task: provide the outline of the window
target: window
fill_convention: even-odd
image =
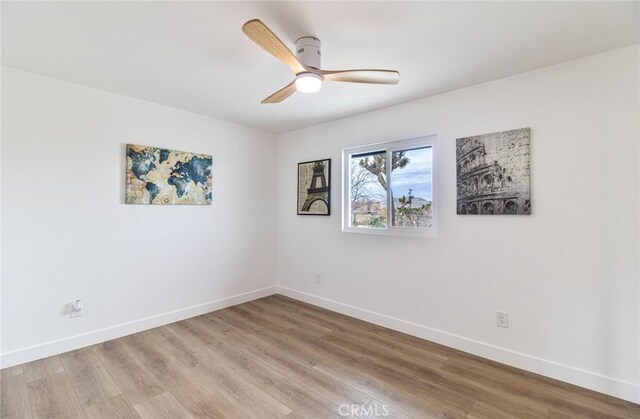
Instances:
[[[343,150],[343,231],[375,234],[404,235],[427,237],[436,237],[436,201],[434,176],[435,146],[435,135],[415,139],[391,142],[351,148]]]

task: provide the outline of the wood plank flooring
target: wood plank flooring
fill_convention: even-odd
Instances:
[[[496,363],[407,335],[396,332],[281,296],[276,295],[90,347],[2,370],[0,417],[5,418],[181,418],[204,417],[253,418],[367,418],[382,417],[405,418],[639,418],[640,406]]]

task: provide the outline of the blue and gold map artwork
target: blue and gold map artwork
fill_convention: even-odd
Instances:
[[[128,144],[126,148],[127,161],[126,178],[126,204],[158,204],[162,205],[177,204],[188,205],[211,204],[212,198],[212,157],[207,155],[165,149],[145,146]]]

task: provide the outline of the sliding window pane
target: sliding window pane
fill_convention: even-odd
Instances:
[[[433,224],[433,215],[432,206],[433,202],[432,183],[432,147],[426,147],[392,152],[393,163],[391,177],[391,188],[393,209],[392,226],[397,227],[431,228]]]
[[[386,166],[386,150],[372,153],[350,155],[350,189],[351,193],[350,222],[351,227],[368,228],[386,228],[387,220],[387,197]]]

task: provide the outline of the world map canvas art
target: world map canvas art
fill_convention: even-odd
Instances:
[[[191,205],[206,205],[212,203],[212,157],[208,155],[138,145],[128,144],[126,148],[126,204]]]

